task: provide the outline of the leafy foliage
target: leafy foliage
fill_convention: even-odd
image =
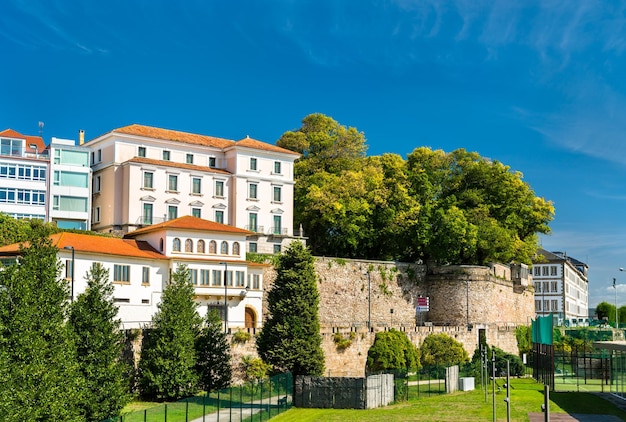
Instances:
[[[146,331],[142,346],[141,359],[139,365],[139,385],[142,396],[149,399],[162,400],[173,400],[192,395],[198,391],[198,377],[195,367],[196,363],[195,342],[200,330],[200,326],[202,321],[196,310],[197,306],[194,300],[194,289],[190,282],[189,270],[183,265],[179,265],[176,271],[172,273],[170,282],[164,290],[158,308],[152,319],[152,328]]]
[[[37,219],[16,219],[4,213],[0,213],[0,246],[21,242],[24,242],[34,238],[45,237],[53,233],[60,231],[57,226],[51,223],[45,223],[41,220]]]
[[[500,163],[461,149],[448,153],[423,147],[417,148],[404,160],[396,154],[365,157],[366,146],[364,135],[353,128],[347,128],[325,115],[313,114],[304,118],[300,130],[285,132],[277,145],[302,153],[302,157],[295,163],[295,222],[303,225],[313,253],[317,255],[381,259],[420,260],[440,263],[483,264],[494,261],[531,263],[538,245],[537,233],[548,233],[554,210],[552,203],[536,196],[521,174]]]
[[[376,333],[374,343],[368,352],[367,362],[366,366],[369,371],[398,370],[402,369],[407,370],[414,370],[420,368],[420,356],[419,349],[413,345],[405,333],[392,329],[388,331]]]
[[[69,288],[66,284],[58,279],[59,267],[57,260],[57,249],[51,245],[49,239],[41,237],[31,240],[30,246],[22,250],[19,263],[5,267],[0,272],[0,338],[0,382],[2,393],[0,397],[0,414],[5,421],[23,421],[44,420],[83,421],[78,405],[84,385],[76,358],[76,347],[67,321]]]
[[[242,364],[244,371],[244,377],[245,381],[250,382],[257,384],[263,379],[267,378],[269,372],[271,368],[270,365],[266,364],[262,359],[258,358],[248,355],[242,357]]]
[[[468,361],[469,357],[462,344],[448,335],[442,333],[440,334],[431,334],[426,337],[421,345],[420,350],[423,364],[427,365],[450,366],[464,363]]]
[[[532,351],[532,331],[530,326],[525,326],[521,325],[516,328],[515,332],[517,343],[518,349],[520,354],[525,354],[523,353],[530,354]]]
[[[204,325],[196,342],[197,360],[196,367],[199,377],[199,383],[200,387],[209,392],[219,390],[229,386],[232,378],[231,357],[230,347],[229,347],[226,336],[222,328],[222,322],[217,311],[214,309],[207,313]]]
[[[510,354],[496,347],[490,347],[485,344],[482,347],[484,348],[487,360],[488,369],[488,373],[491,374],[493,365],[494,354],[495,352],[495,366],[496,376],[502,376],[506,375],[507,365],[507,360],[509,363],[509,372],[510,376],[523,376],[525,373],[525,368],[521,358],[516,355]],[[480,374],[481,362],[481,352],[477,347],[472,358],[471,364],[474,369],[476,374]]]
[[[109,281],[109,274],[102,264],[95,262],[86,275],[87,287],[84,293],[80,294],[71,307],[69,322],[75,334],[77,349],[77,362],[86,383],[80,403],[84,417],[89,421],[100,421],[117,415],[130,399],[129,390],[130,386],[126,376],[128,369],[120,358],[124,344],[124,335],[121,329],[120,320],[116,319],[118,309],[112,300],[113,286]]]
[[[311,254],[301,242],[292,242],[285,252],[281,254],[276,268],[277,276],[273,286],[268,293],[268,316],[263,328],[257,338],[257,350],[261,358],[272,366],[274,370],[284,372],[289,371],[296,375],[322,375],[324,367],[324,357],[322,349],[318,311],[319,298],[316,275]]]

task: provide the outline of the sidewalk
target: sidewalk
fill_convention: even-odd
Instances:
[[[215,422],[238,421],[243,420],[263,410],[267,410],[271,405],[271,409],[275,409],[278,414],[279,400],[282,400],[280,405],[284,410],[285,404],[284,402],[285,396],[274,396],[262,401],[245,402],[241,407],[220,409],[220,411],[211,413],[199,418],[191,420],[190,422]],[[292,396],[286,396],[287,398],[286,402],[292,402]]]

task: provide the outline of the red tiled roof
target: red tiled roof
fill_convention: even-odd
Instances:
[[[235,143],[234,141],[216,137],[201,135],[178,131],[134,124],[133,124],[120,128],[114,129],[111,133],[119,133],[158,139],[175,141],[192,144],[206,146],[221,148],[225,148]]]
[[[227,225],[191,216],[184,216],[172,220],[142,228],[126,234],[125,237],[134,237],[140,234],[152,232],[164,229],[176,229],[202,231],[206,231],[249,235],[254,234],[250,231]]]
[[[26,148],[29,152],[34,151],[30,147],[31,143],[32,144],[36,145],[37,151],[43,151],[45,148],[45,144],[42,138],[38,136],[34,136],[24,135],[12,129],[8,128],[0,132],[0,136],[3,136],[11,138],[23,139],[26,140]]]
[[[290,150],[260,141],[247,137],[243,139],[236,142],[235,146],[240,147],[245,147],[255,149],[294,155],[299,156],[302,154]]]
[[[222,169],[218,169],[213,167],[208,167],[170,161],[151,159],[143,157],[135,157],[127,161],[128,162],[157,165],[169,167],[186,169],[200,171],[216,173],[222,174],[226,174],[230,175],[231,173]]]
[[[71,246],[77,252],[85,252],[106,255],[116,255],[130,257],[157,259],[167,259],[165,256],[153,248],[145,241],[137,241],[133,239],[124,239],[65,232],[61,232],[50,236],[53,245],[60,249]],[[19,251],[20,243],[0,247],[0,255],[8,255]],[[24,246],[28,247],[28,242],[24,242]]]

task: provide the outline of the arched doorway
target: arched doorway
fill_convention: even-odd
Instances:
[[[255,311],[251,308],[246,306],[245,311],[245,328],[255,328],[256,326],[256,315]]]

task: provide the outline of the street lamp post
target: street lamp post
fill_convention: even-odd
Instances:
[[[75,267],[75,250],[73,246],[65,246],[64,249],[69,250],[71,250],[71,292],[70,299],[71,297],[71,302],[73,302],[74,294],[74,283],[75,277],[74,279]]]
[[[368,283],[368,319],[367,323],[368,331],[371,332],[371,278],[370,273],[371,272],[367,271]]]
[[[224,290],[225,294],[224,299],[224,333],[227,333],[228,321],[228,312],[227,303],[228,297],[227,276],[228,266],[227,262],[220,262],[220,264],[225,266],[223,281],[224,281]]]

